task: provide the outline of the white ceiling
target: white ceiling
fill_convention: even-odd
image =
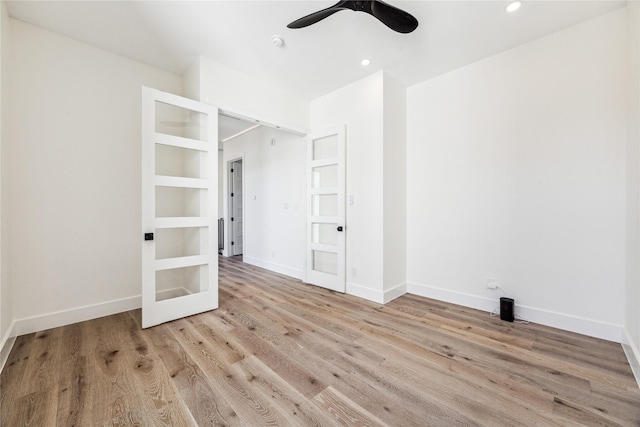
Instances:
[[[504,11],[508,1],[386,1],[413,14],[420,22],[418,29],[410,34],[395,33],[370,15],[348,11],[341,11],[310,27],[294,30],[285,28],[289,22],[315,11],[333,5],[335,1],[264,1],[8,1],[8,11],[12,17],[180,75],[190,66],[198,55],[203,55],[262,81],[290,90],[310,100],[350,83],[383,68],[406,85],[411,85],[623,6],[627,2],[610,0],[588,1],[549,1],[525,0],[521,9],[512,15]],[[286,44],[280,48],[271,45],[271,36],[275,34],[283,36]],[[372,59],[369,67],[360,66],[360,60],[365,57]]]

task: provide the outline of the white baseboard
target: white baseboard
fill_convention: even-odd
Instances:
[[[355,283],[347,282],[346,285],[346,293],[357,297],[381,304],[384,304],[384,296],[383,292],[379,291],[356,284]]]
[[[281,274],[295,278],[300,280],[304,280],[304,270],[291,267],[256,258],[250,257],[243,255],[243,262],[252,265],[272,271]]]
[[[496,308],[497,304],[495,300],[462,293],[415,283],[409,282],[407,284],[407,293],[434,299],[480,310],[490,312]]]
[[[19,319],[15,321],[14,335],[17,336],[80,322],[118,313],[131,310],[136,309],[141,307],[141,295],[127,298],[86,306],[46,314],[27,318]]]
[[[16,339],[14,332],[15,326],[15,321],[10,326],[5,335],[0,342],[0,373],[1,373],[5,365],[9,355],[12,349]]]
[[[388,290],[384,291],[383,299],[385,304],[407,293],[407,284],[406,282],[397,285]]]
[[[585,318],[555,312],[537,308],[525,306],[518,306],[516,300],[516,315],[526,319],[532,322],[593,337],[615,342],[622,343],[624,334],[622,325],[616,325]]]
[[[346,282],[346,293],[361,298],[381,304],[384,304],[406,293],[407,289],[406,283],[399,284],[386,291],[380,291],[362,286],[351,282]]]
[[[624,332],[625,336],[625,342],[623,342],[622,346],[631,368],[637,383],[640,388],[640,351],[637,347],[638,343],[634,343],[627,331],[626,328]]]
[[[621,343],[623,339],[623,330],[622,326],[564,314],[537,308],[520,305],[516,302],[516,316],[523,318],[532,322],[593,337]],[[500,305],[497,300],[452,291],[420,284],[408,282],[407,287],[407,292],[413,294],[490,312]]]

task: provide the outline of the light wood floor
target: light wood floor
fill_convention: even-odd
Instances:
[[[142,331],[138,310],[19,337],[0,378],[1,426],[199,425],[286,426],[369,425],[373,426],[530,425],[640,425],[640,394],[620,345],[536,325],[509,324],[485,313],[406,294],[385,306],[300,283],[295,280],[246,265],[235,259],[220,259],[220,309]]]

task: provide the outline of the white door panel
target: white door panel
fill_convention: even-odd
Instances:
[[[178,96],[143,87],[142,92],[142,227],[145,234],[142,249],[142,324],[143,328],[218,308],[217,209],[217,108]]]
[[[312,134],[307,137],[307,229],[306,282],[341,292],[345,292],[345,148],[345,128],[338,128],[325,132]]]

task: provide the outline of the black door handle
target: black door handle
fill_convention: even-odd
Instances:
[[[154,239],[154,233],[145,233],[144,236],[144,240],[147,241],[153,241]]]
[[[337,229],[338,232],[342,232],[343,230],[343,226],[338,226]]]

